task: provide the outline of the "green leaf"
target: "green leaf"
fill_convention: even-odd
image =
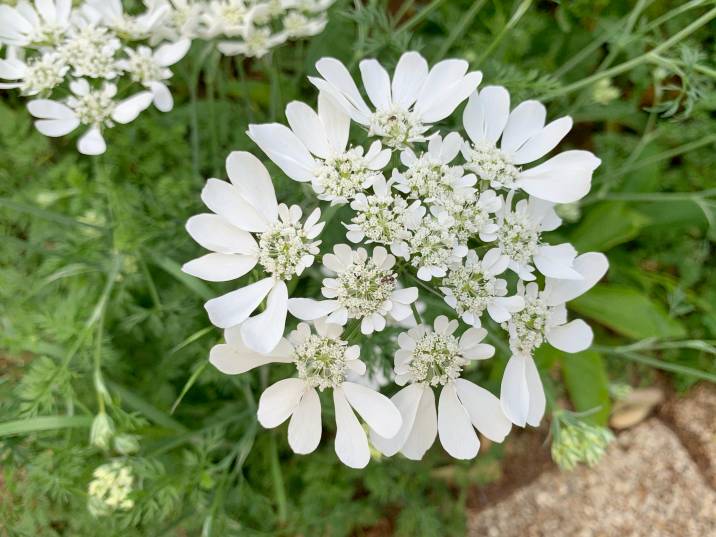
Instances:
[[[562,374],[571,401],[574,407],[578,412],[595,411],[584,418],[584,420],[602,426],[607,424],[611,408],[611,402],[609,398],[608,378],[602,357],[599,353],[592,351],[585,351],[578,353],[564,355],[562,362]]]
[[[21,434],[52,430],[71,428],[82,428],[91,426],[93,417],[89,416],[43,416],[0,423],[0,437]]]
[[[606,251],[613,247],[631,240],[637,236],[642,228],[651,221],[648,217],[628,207],[625,202],[603,202],[593,207],[586,215],[579,225],[570,235],[570,240],[579,251]]]
[[[629,287],[616,285],[600,284],[595,287],[589,292],[569,303],[569,308],[582,315],[595,320],[618,333],[634,339],[641,339],[653,337],[666,338],[677,338],[686,336],[686,331],[683,325],[677,320],[669,316],[663,307],[635,289]]]

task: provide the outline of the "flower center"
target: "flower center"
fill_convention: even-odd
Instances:
[[[271,30],[268,28],[255,28],[248,32],[244,36],[244,41],[247,49],[246,56],[260,56],[267,52],[268,48],[269,39],[271,36]]]
[[[259,242],[260,251],[259,262],[267,272],[275,278],[286,281],[290,280],[295,275],[300,274],[307,256],[311,256],[312,245],[299,223],[278,222],[272,228],[261,234]]]
[[[380,110],[375,112],[370,119],[369,126],[369,135],[373,136],[377,135],[383,137],[387,146],[394,148],[401,148],[406,146],[410,142],[418,138],[425,130],[414,114],[403,109],[395,106],[388,110]]]
[[[431,162],[422,156],[418,161],[411,165],[403,174],[406,180],[406,184],[410,189],[410,195],[415,198],[424,199],[440,199],[453,191],[453,181],[460,178],[461,174],[461,169],[443,164]]]
[[[322,391],[327,388],[334,388],[343,383],[346,377],[347,363],[346,354],[347,342],[311,334],[294,350],[294,359],[298,372],[299,377],[312,387],[317,388]]]
[[[141,83],[147,83],[162,80],[166,78],[163,68],[155,62],[149,50],[145,53],[135,50],[127,49],[127,70],[131,75],[133,81]]]
[[[413,382],[425,382],[432,386],[443,385],[452,380],[458,378],[463,368],[468,362],[460,355],[458,341],[453,335],[443,335],[432,332],[423,336],[416,344],[410,363],[410,372],[412,376]]]
[[[246,8],[242,5],[223,5],[220,12],[224,22],[227,26],[236,27],[241,26],[244,22],[247,12]]]
[[[56,54],[48,53],[38,58],[29,64],[23,83],[20,89],[23,95],[35,95],[39,93],[47,92],[63,82],[66,73],[68,69],[64,62]]]
[[[115,107],[112,93],[103,88],[102,90],[92,90],[88,94],[80,96],[73,96],[68,99],[68,104],[73,110],[82,124],[89,125],[100,125],[104,123],[109,123],[109,119]]]
[[[105,515],[118,510],[130,510],[134,505],[134,501],[128,497],[132,491],[134,480],[130,467],[119,461],[114,461],[98,467],[93,473],[93,480],[89,483],[88,490],[90,511],[97,515]]]
[[[467,168],[476,173],[480,179],[490,181],[492,188],[500,188],[513,189],[517,178],[519,174],[519,169],[512,164],[510,158],[503,152],[488,142],[482,141],[474,143],[469,153]]]
[[[48,46],[53,46],[59,44],[65,36],[66,31],[65,27],[55,24],[44,22],[35,28],[35,31],[31,34],[29,39],[32,45],[37,46],[41,45]]]
[[[445,225],[429,214],[410,238],[409,243],[411,256],[410,261],[414,267],[428,267],[432,266],[443,267],[453,260],[456,240],[450,229],[450,225]]]
[[[541,298],[535,298],[525,302],[525,306],[521,311],[512,314],[511,320],[507,323],[503,323],[503,328],[509,329],[510,339],[510,346],[513,350],[523,354],[529,354],[541,345],[544,339],[544,332],[549,312],[549,308]]]
[[[499,296],[496,278],[487,276],[479,267],[469,268],[461,265],[451,268],[443,282],[443,286],[450,290],[456,301],[455,310],[460,315],[466,312],[471,312],[476,318],[481,315],[495,296]]]
[[[116,76],[115,53],[120,47],[120,42],[110,31],[102,27],[87,26],[79,30],[77,34],[68,40],[60,50],[60,54],[73,69],[73,75],[77,77],[104,78],[110,79]]]
[[[314,189],[319,195],[319,199],[330,201],[335,200],[348,200],[368,186],[368,181],[372,174],[370,169],[368,168],[359,148],[353,148],[338,156],[330,157],[323,161],[315,176],[313,183]]]
[[[498,237],[498,243],[502,253],[518,263],[525,264],[530,262],[539,245],[540,234],[533,224],[527,216],[515,213],[508,213],[505,218],[497,233]]]
[[[453,221],[450,230],[452,234],[460,244],[465,244],[472,237],[483,231],[487,225],[493,223],[488,211],[471,199],[467,199],[459,195],[454,194],[446,196],[439,202],[439,206],[446,211]]]
[[[340,304],[348,310],[348,316],[352,318],[361,318],[380,311],[396,287],[396,275],[390,270],[382,269],[376,265],[371,257],[366,260],[354,261],[352,265],[338,276],[339,286],[337,298]]]
[[[352,221],[362,229],[367,238],[371,241],[384,244],[389,244],[395,239],[405,234],[404,218],[408,205],[404,199],[399,197],[371,195],[367,197],[367,207],[360,209]]]

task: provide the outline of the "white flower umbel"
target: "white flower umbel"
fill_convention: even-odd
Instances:
[[[109,80],[116,78],[120,74],[116,56],[121,47],[121,43],[114,33],[105,27],[87,24],[73,30],[68,37],[59,48],[58,52],[63,59],[71,68],[73,77],[103,78]]]
[[[205,7],[204,1],[186,0],[145,0],[145,4],[152,10],[165,9],[164,14],[153,27],[150,37],[150,43],[155,44],[165,40],[173,42],[186,38],[193,39],[200,37],[202,28],[202,17]]]
[[[410,264],[417,269],[418,278],[425,281],[429,281],[433,278],[440,278],[446,275],[447,267],[458,262],[466,255],[468,250],[466,246],[460,244],[457,238],[451,231],[454,221],[447,212],[432,207],[430,212],[416,225],[407,243]]]
[[[488,391],[460,377],[463,368],[472,360],[487,359],[494,354],[494,347],[481,342],[487,334],[486,329],[471,327],[459,338],[454,335],[458,325],[457,320],[449,321],[444,315],[435,318],[434,329],[421,325],[399,335],[400,348],[395,355],[396,382],[400,385],[410,384],[397,393],[392,399],[402,415],[403,425],[395,438],[386,438],[377,431],[372,432],[371,439],[376,448],[388,457],[398,452],[413,460],[420,460],[438,435],[445,450],[452,456],[459,459],[472,459],[478,454],[480,443],[474,428],[493,441],[501,442],[511,430],[511,424],[501,410],[499,400]],[[441,387],[437,412],[433,387]]]
[[[267,170],[257,158],[247,152],[232,152],[227,159],[226,168],[231,183],[210,178],[202,192],[202,200],[214,214],[200,214],[189,219],[186,226],[189,233],[200,245],[213,252],[185,264],[182,268],[184,272],[209,281],[228,281],[241,277],[258,265],[262,268],[267,277],[207,302],[205,306],[212,323],[223,329],[241,324],[241,333],[248,346],[258,352],[268,353],[276,347],[284,332],[288,300],[288,290],[285,282],[299,275],[314,262],[320,241],[313,240],[321,233],[324,223],[318,223],[321,210],[315,209],[301,225],[302,210],[297,205],[290,207],[277,203],[274,188]],[[266,298],[266,308],[255,317],[249,317]]]
[[[103,25],[113,30],[116,34],[124,39],[133,40],[139,40],[146,39],[154,33],[157,27],[170,10],[168,5],[155,4],[147,3],[147,11],[137,16],[130,15],[124,12],[121,0],[85,0],[82,11],[86,19],[94,25]]]
[[[111,128],[116,123],[126,124],[132,121],[151,104],[152,96],[150,92],[141,92],[119,102],[114,99],[117,89],[114,84],[106,83],[99,89],[93,89],[85,79],[74,80],[70,85],[73,94],[62,102],[44,99],[33,100],[28,103],[28,111],[39,120],[35,122],[36,128],[44,135],[52,137],[64,136],[82,125],[89,127],[86,133],[79,138],[77,146],[80,152],[87,155],[97,155],[105,152],[106,144],[102,135],[102,128]]]
[[[428,201],[441,200],[459,192],[463,197],[473,193],[476,180],[474,175],[464,175],[462,166],[453,166],[449,165],[459,153],[462,139],[458,133],[449,133],[443,140],[439,135],[435,135],[430,138],[428,145],[428,151],[419,156],[410,148],[404,150],[401,154],[401,162],[408,168],[402,172],[394,170],[393,175],[396,189],[407,194],[410,198]]]
[[[572,118],[565,116],[545,125],[546,109],[539,101],[530,100],[522,102],[510,114],[510,96],[505,88],[498,86],[489,86],[471,96],[463,114],[463,125],[472,143],[465,143],[463,153],[467,168],[475,172],[481,180],[489,181],[492,188],[511,190],[520,189],[532,196],[556,203],[569,203],[579,200],[589,192],[593,172],[601,161],[588,151],[574,150],[564,152],[531,169],[523,170],[518,166],[538,160],[555,148],[572,127]],[[499,149],[496,141],[502,137]]]
[[[25,47],[33,47],[54,46],[61,42],[69,28],[72,9],[72,0],[36,0],[31,4],[25,0],[21,0],[16,7],[5,5],[0,5],[0,42],[10,46]]]
[[[580,274],[574,269],[573,265],[577,252],[571,244],[548,245],[542,242],[541,232],[554,230],[561,224],[561,220],[554,211],[554,204],[549,202],[532,197],[518,201],[512,209],[512,191],[508,196],[502,208],[497,214],[498,229],[496,233],[496,241],[501,253],[510,259],[508,267],[523,280],[530,281],[535,279],[533,272],[535,267],[545,276],[563,279],[581,279]]]
[[[229,374],[237,374],[270,362],[292,362],[296,366],[298,378],[288,378],[275,383],[264,391],[259,401],[258,420],[265,428],[275,428],[290,418],[288,429],[288,442],[293,451],[299,454],[311,453],[317,448],[321,437],[321,408],[318,391],[332,390],[337,431],[335,441],[335,452],[343,463],[354,468],[364,468],[370,460],[370,451],[366,432],[354,414],[355,409],[371,429],[389,438],[396,435],[402,424],[400,413],[389,399],[371,388],[345,380],[348,373],[365,375],[366,366],[359,358],[360,350],[357,345],[350,345],[340,337],[343,327],[317,319],[314,334],[307,323],[300,323],[287,339],[282,339],[270,356],[257,354],[247,347],[236,329],[226,330],[226,344],[212,348],[210,360],[220,371]]]
[[[497,277],[507,269],[509,258],[500,254],[500,250],[492,248],[480,260],[474,250],[469,251],[464,263],[451,266],[446,276],[442,281],[441,291],[445,294],[445,302],[456,311],[466,323],[475,326],[480,326],[482,313],[487,310],[491,318],[499,323],[509,320],[512,314],[524,308],[524,299],[520,296],[507,296],[507,281]]]
[[[379,62],[373,59],[362,60],[359,65],[365,90],[375,110],[368,107],[346,67],[335,58],[322,58],[315,65],[321,77],[308,77],[319,90],[330,93],[353,120],[367,128],[369,135],[381,137],[386,145],[396,148],[403,148],[412,143],[426,140],[426,133],[432,124],[449,116],[478,86],[483,75],[479,72],[468,72],[468,63],[463,60],[451,59],[441,61],[429,70],[426,59],[416,52],[407,52],[402,55],[395,68],[392,79]]]
[[[19,89],[20,93],[25,96],[46,95],[63,82],[69,68],[61,57],[55,53],[49,52],[30,59],[26,62],[16,58],[0,59],[0,78],[14,82],[0,83],[0,89]]]
[[[506,416],[516,425],[523,426],[527,423],[534,426],[538,426],[545,411],[545,397],[540,377],[531,355],[545,340],[557,349],[570,353],[579,352],[588,348],[592,344],[593,334],[591,328],[579,318],[568,323],[565,303],[588,291],[603,277],[608,268],[608,262],[604,254],[591,252],[579,255],[573,265],[583,278],[576,280],[546,278],[544,290],[540,293],[536,282],[518,286],[518,293],[524,297],[525,307],[520,311],[513,314],[506,327],[510,335],[510,347],[513,353],[504,372],[501,390],[501,404]]]
[[[361,331],[365,336],[384,329],[388,315],[395,321],[404,321],[411,313],[410,305],[418,299],[418,291],[415,287],[404,289],[398,288],[398,276],[393,270],[396,258],[388,253],[382,246],[375,247],[371,257],[363,247],[353,251],[347,244],[334,245],[333,253],[324,255],[323,263],[326,268],[335,273],[335,277],[323,279],[322,295],[329,300],[319,300],[294,298],[289,301],[289,310],[294,316],[303,320],[311,320],[326,317],[327,322],[343,325],[350,319],[361,319]]]
[[[273,33],[270,27],[256,27],[249,24],[243,32],[242,41],[222,41],[217,44],[217,49],[223,54],[229,56],[242,55],[248,57],[260,58],[264,56],[273,48],[284,43],[289,36],[285,33],[281,32],[277,33]]]
[[[492,190],[487,190],[478,194],[471,190],[455,192],[444,196],[438,200],[433,205],[438,212],[446,213],[451,218],[450,232],[461,245],[466,245],[471,238],[478,237],[485,242],[490,242],[496,239],[499,227],[495,220],[495,214],[502,208],[503,200]]]
[[[134,501],[130,496],[133,490],[134,478],[131,467],[119,460],[115,460],[95,468],[93,478],[88,487],[88,508],[91,514],[96,517],[107,516],[117,511],[128,511],[134,507]]]
[[[300,182],[310,182],[319,199],[339,203],[345,203],[353,199],[357,193],[370,187],[390,160],[390,150],[382,148],[380,142],[374,142],[365,155],[362,147],[348,147],[350,118],[327,94],[320,92],[317,113],[304,103],[296,101],[289,103],[285,110],[290,127],[275,123],[249,126],[248,135],[290,178]]]
[[[349,241],[356,243],[365,240],[369,243],[378,243],[390,246],[391,252],[397,256],[409,258],[410,252],[407,242],[411,237],[411,229],[415,228],[419,223],[424,210],[418,200],[409,205],[406,200],[392,192],[393,180],[387,182],[382,175],[375,179],[372,186],[373,194],[357,193],[350,206],[357,213],[346,226],[348,231],[346,235]]]
[[[191,43],[190,39],[182,39],[177,42],[160,46],[154,50],[145,46],[140,46],[136,49],[126,48],[126,58],[117,62],[118,67],[129,75],[132,80],[141,84],[152,92],[154,105],[162,112],[167,112],[173,109],[173,98],[165,82],[172,77],[172,72],[168,67],[175,64],[183,58],[189,50]]]

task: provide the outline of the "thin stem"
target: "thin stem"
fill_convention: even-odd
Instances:
[[[442,300],[444,299],[444,296],[438,291],[421,280],[414,276],[405,270],[404,274],[415,283],[416,283],[424,289],[438,297]]]
[[[516,9],[512,16],[486,49],[481,54],[476,63],[478,65],[482,64],[483,62],[491,53],[508,33],[519,21],[524,15],[530,7],[532,0],[524,0]]]
[[[286,494],[278,453],[276,438],[276,434],[271,434],[270,437],[271,463],[271,471],[278,511],[278,516],[279,524],[283,525],[286,521],[288,511]]]
[[[248,81],[245,70],[243,65],[242,56],[236,56],[236,65],[243,91],[241,92],[244,103],[244,109],[248,123],[253,123],[253,114],[251,108],[251,104]]]
[[[615,348],[609,347],[595,346],[592,348],[598,352],[602,352],[609,355],[614,355],[626,358],[630,360],[660,369],[693,377],[716,383],[716,374],[709,373],[701,370],[665,361],[638,353],[625,351]]]
[[[415,302],[411,303],[411,308],[416,321],[419,324],[423,324],[423,319],[421,315],[416,306]]]
[[[418,12],[415,16],[411,18],[402,25],[396,30],[396,34],[404,32],[410,30],[421,22],[431,13],[441,5],[445,0],[432,0],[432,2]]]
[[[442,59],[446,54],[457,39],[462,36],[462,35],[466,29],[472,22],[481,8],[485,4],[486,0],[477,0],[464,15],[448,36],[443,42],[443,44],[435,56],[434,61],[436,62]]]

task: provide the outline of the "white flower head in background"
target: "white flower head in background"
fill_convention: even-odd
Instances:
[[[286,283],[312,265],[320,242],[315,240],[325,224],[318,222],[321,210],[315,209],[301,225],[302,212],[300,207],[277,203],[272,181],[265,167],[255,156],[245,152],[232,152],[227,159],[226,168],[231,183],[210,178],[202,192],[202,200],[214,214],[203,214],[192,217],[187,223],[187,231],[198,243],[213,252],[185,264],[182,268],[184,272],[209,281],[228,281],[241,277],[258,265],[267,274],[265,278],[207,302],[205,306],[212,323],[222,329],[241,324],[241,333],[248,346],[258,352],[268,353],[274,349],[283,335],[288,305],[288,291]],[[266,309],[253,317],[249,317],[266,298]]]
[[[130,40],[137,40],[146,39],[154,33],[157,27],[170,10],[169,5],[153,4],[147,4],[147,10],[142,14],[135,16],[127,14],[124,10],[121,0],[86,0],[82,7],[82,12],[86,20],[94,25],[103,25],[109,28],[122,38]]]
[[[130,511],[134,506],[134,500],[130,497],[134,487],[134,477],[131,467],[119,460],[115,460],[97,467],[94,471],[92,480],[88,486],[88,509],[93,516],[98,517],[107,516],[117,511]]]
[[[392,78],[377,60],[371,59],[362,60],[359,65],[365,90],[375,110],[368,107],[346,67],[335,58],[322,58],[315,65],[321,77],[308,77],[319,90],[329,92],[350,116],[355,121],[368,129],[369,136],[380,136],[386,145],[396,148],[403,148],[412,143],[426,140],[431,125],[447,117],[476,89],[482,78],[481,72],[468,72],[468,62],[456,59],[443,60],[429,69],[426,59],[416,52],[406,52],[400,58],[395,68]]]
[[[151,92],[141,92],[119,102],[115,100],[117,89],[113,83],[106,83],[99,89],[92,89],[86,79],[79,79],[72,82],[70,86],[73,94],[62,102],[44,99],[34,100],[28,103],[28,111],[38,119],[35,123],[36,128],[43,134],[50,137],[65,136],[81,125],[89,128],[79,139],[77,145],[79,152],[88,155],[98,155],[105,152],[106,145],[102,132],[105,128],[111,128],[116,123],[126,124],[132,121],[151,104],[152,96]]]
[[[342,326],[319,320],[314,322],[315,334],[307,323],[300,323],[287,339],[282,339],[270,356],[257,354],[246,346],[240,333],[234,329],[226,331],[227,343],[213,347],[210,360],[221,371],[228,374],[238,374],[258,366],[273,362],[294,363],[298,377],[281,380],[266,389],[260,397],[258,409],[258,420],[265,428],[275,428],[290,418],[288,429],[288,442],[294,453],[305,454],[313,452],[320,442],[322,430],[319,391],[332,390],[337,431],[335,442],[335,452],[343,463],[354,468],[364,468],[370,460],[370,450],[366,432],[355,415],[354,409],[372,429],[389,438],[397,434],[402,422],[400,413],[388,398],[369,387],[345,380],[349,372],[364,376],[366,369],[365,364],[359,359],[360,349],[357,345],[350,345],[341,338]]]
[[[527,424],[538,426],[545,412],[545,394],[540,377],[531,354],[545,340],[557,349],[570,353],[583,351],[591,345],[593,337],[592,329],[580,318],[567,323],[567,312],[565,303],[587,292],[604,276],[608,268],[607,258],[601,253],[591,252],[580,255],[574,262],[575,269],[583,276],[580,280],[546,278],[545,289],[540,292],[536,283],[520,284],[518,291],[524,298],[524,308],[513,315],[506,324],[510,337],[510,347],[513,353],[505,370],[501,390],[501,403],[506,416],[515,424],[523,427]]]
[[[569,203],[581,199],[590,190],[592,174],[601,161],[588,151],[573,150],[564,152],[531,169],[521,170],[518,166],[538,160],[554,149],[572,128],[572,120],[568,115],[545,125],[546,109],[539,101],[529,100],[521,103],[510,112],[510,96],[505,88],[498,86],[489,86],[471,96],[463,113],[463,125],[472,143],[465,143],[463,152],[467,168],[475,172],[480,179],[490,182],[492,188],[511,190],[520,189],[533,197],[556,203]],[[498,149],[497,141],[502,138]]]
[[[382,148],[380,142],[374,142],[366,154],[361,146],[348,147],[350,118],[327,94],[320,92],[317,113],[303,102],[293,101],[286,108],[286,117],[291,128],[275,123],[249,126],[248,135],[291,179],[301,182],[310,182],[319,199],[339,203],[345,203],[353,199],[357,193],[370,187],[390,160],[390,150]]]
[[[487,333],[484,328],[471,327],[458,338],[454,334],[458,327],[457,320],[449,321],[444,315],[435,319],[434,330],[422,324],[398,336],[400,347],[395,356],[396,383],[400,385],[410,384],[391,398],[400,411],[403,423],[399,433],[392,438],[386,438],[377,431],[372,432],[371,439],[378,450],[388,457],[400,452],[409,459],[420,460],[438,435],[443,448],[456,459],[473,459],[481,446],[474,428],[493,441],[501,442],[511,430],[511,424],[503,414],[499,400],[488,391],[460,377],[463,369],[470,361],[490,358],[496,350],[490,345],[481,343]],[[433,388],[441,387],[437,410]]]
[[[31,4],[25,0],[21,0],[17,6],[0,5],[0,42],[10,46],[25,47],[32,47],[53,46],[59,44],[65,36],[69,28],[72,11],[72,0],[36,0]]]
[[[0,79],[12,81],[0,84],[0,89],[18,89],[23,96],[48,96],[53,89],[62,84],[69,69],[62,57],[56,53],[47,53],[43,55],[32,58],[26,62],[18,58],[10,57],[6,59],[0,59]]]
[[[333,253],[324,255],[322,264],[337,275],[333,278],[323,279],[322,295],[328,299],[322,301],[294,298],[289,301],[289,310],[294,316],[303,320],[311,320],[326,317],[327,322],[345,325],[349,319],[359,319],[361,323],[361,332],[366,335],[385,329],[387,315],[398,322],[406,319],[411,313],[410,305],[418,299],[418,288],[398,288],[398,276],[394,271],[395,257],[387,253],[385,248],[378,246],[373,249],[373,255],[369,256],[364,247],[352,251],[349,245],[339,244],[334,246]]]
[[[72,30],[68,37],[58,49],[60,56],[71,67],[73,77],[84,77],[110,80],[116,78],[119,74],[119,67],[117,63],[117,53],[121,48],[121,42],[113,32],[105,27],[86,24]]]

